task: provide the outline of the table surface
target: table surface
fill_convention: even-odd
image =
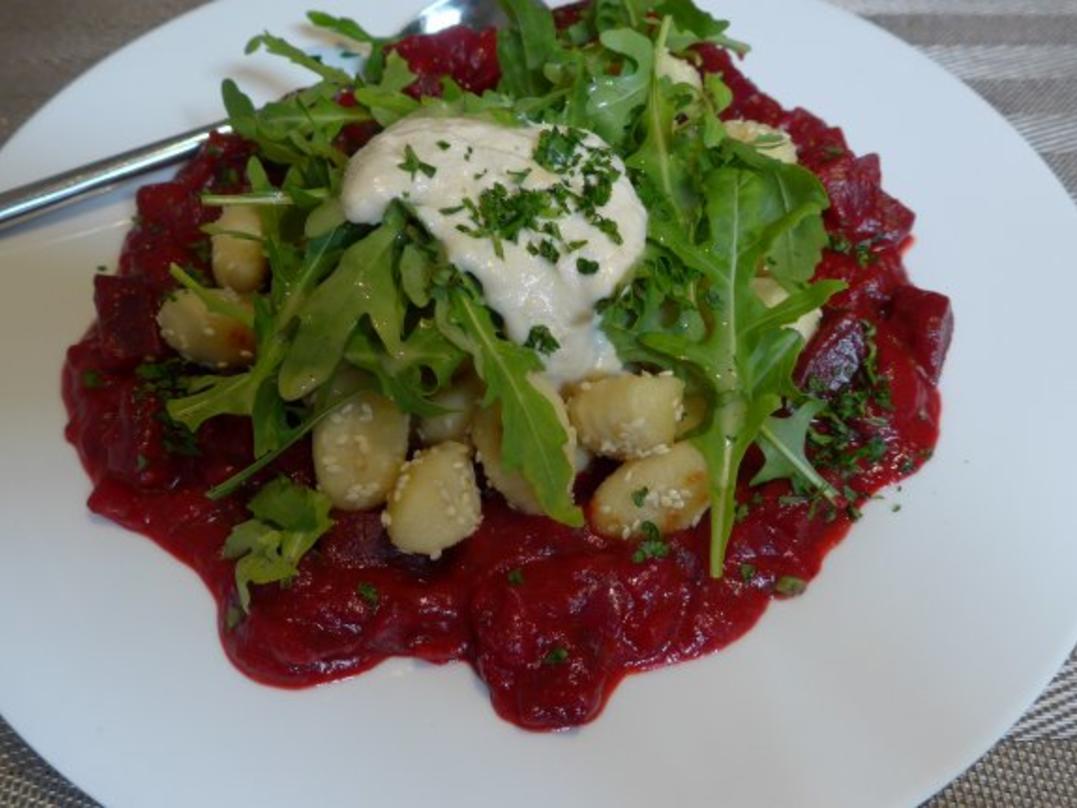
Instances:
[[[941,63],[997,108],[1041,154],[1077,201],[1077,0],[829,0],[882,26]],[[43,103],[98,60],[148,30],[197,5],[205,0],[3,0],[6,18],[0,30],[0,145]],[[1077,651],[1033,707],[990,752],[931,801],[929,806],[1077,806]],[[0,806],[92,806],[97,805],[38,757],[0,718]]]

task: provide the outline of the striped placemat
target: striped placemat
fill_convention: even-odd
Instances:
[[[1005,115],[1046,160],[1077,201],[1077,0],[829,0],[835,4],[862,15],[923,51],[964,81]],[[43,102],[92,63],[144,31],[202,2],[195,0],[4,0],[0,39],[0,143]],[[929,802],[931,808],[994,806],[1077,806],[1077,654],[1006,737],[966,773]],[[93,806],[97,805],[41,760],[0,718],[0,806]]]

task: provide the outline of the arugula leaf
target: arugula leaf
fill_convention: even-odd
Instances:
[[[771,275],[789,291],[811,278],[829,238],[820,215],[830,204],[825,190],[816,176],[802,166],[775,162],[765,175],[769,188],[769,196],[776,201],[782,219],[787,223],[776,235],[765,259]]]
[[[562,50],[558,41],[553,16],[548,7],[540,0],[498,0],[510,24],[499,29],[497,36],[497,51],[502,73],[499,89],[502,93],[518,97],[540,96],[549,88],[550,84],[542,70],[548,62],[558,59]]]
[[[263,382],[274,374],[284,358],[291,324],[311,289],[340,254],[341,247],[351,236],[351,227],[342,227],[308,243],[302,263],[286,272],[274,273],[273,290],[275,309],[270,322],[259,324],[256,317],[257,352],[254,367],[242,373],[225,376],[213,375],[196,377],[188,381],[188,396],[168,400],[166,407],[169,416],[193,432],[205,421],[218,415],[251,415],[256,395]]]
[[[810,399],[804,403],[789,416],[785,418],[769,417],[761,428],[759,444],[765,455],[765,464],[749,483],[754,486],[772,480],[784,478],[802,480],[818,490],[830,501],[837,500],[837,492],[814,468],[805,455],[806,437],[812,421],[827,405],[824,401]]]
[[[729,21],[718,20],[690,0],[664,0],[654,7],[654,14],[671,17],[677,29],[682,32],[689,32],[697,37],[696,41],[710,42],[728,48],[742,56],[751,49],[744,43],[727,37],[725,33],[729,26]],[[695,43],[683,41],[677,43],[679,49]]]
[[[323,177],[325,160],[341,167],[346,157],[331,144],[344,125],[370,120],[371,112],[361,107],[346,107],[336,102],[335,98],[339,85],[324,82],[256,109],[251,101],[231,79],[226,79],[221,86],[222,99],[231,124],[236,133],[257,143],[259,154],[273,162],[301,167],[312,183]]]
[[[443,409],[429,401],[430,396],[447,386],[465,356],[464,352],[442,334],[429,318],[420,321],[411,334],[392,351],[387,352],[377,339],[361,327],[351,336],[343,356],[350,364],[374,374],[383,395],[391,399],[402,411],[421,416],[434,416],[444,413]]]
[[[420,108],[420,102],[403,92],[417,78],[400,54],[393,50],[387,57],[382,75],[377,83],[370,83],[353,91],[356,99],[367,108],[375,120],[382,126],[388,126]]]
[[[236,588],[243,611],[249,612],[251,584],[265,584],[273,582],[288,582],[297,572],[298,563],[333,523],[328,515],[332,505],[326,495],[298,485],[282,476],[264,486],[246,506],[255,517],[236,526],[225,541],[221,554],[225,559],[238,559],[235,569]]]
[[[393,278],[393,265],[397,240],[404,228],[404,218],[397,208],[391,208],[380,226],[345,252],[336,270],[311,295],[298,312],[299,328],[283,360],[278,383],[281,397],[288,402],[300,399],[327,381],[342,357],[349,338],[362,317],[369,316],[379,336],[390,350],[398,346],[402,316],[402,309]]]
[[[699,248],[674,222],[651,220],[652,237],[689,265],[702,272],[708,284],[707,297],[712,308],[710,333],[698,343],[671,334],[651,333],[641,336],[642,344],[670,356],[693,371],[709,392],[712,408],[712,419],[693,440],[707,461],[711,491],[711,575],[717,578],[723,574],[725,547],[735,521],[736,504],[734,495],[738,468],[747,449],[764,428],[764,421],[781,403],[782,376],[790,370],[801,340],[796,336],[775,340],[748,340],[753,318],[766,311],[749,287],[757,265],[784,228],[791,226],[791,217],[774,211],[768,196],[771,189],[762,173],[747,166],[726,165],[714,169],[703,181],[707,247]],[[773,355],[759,355],[761,345],[773,351]]]
[[[592,5],[591,13],[596,31],[601,32],[614,28],[627,27],[637,28],[643,23],[647,14],[654,4],[654,0],[596,0]]]
[[[593,78],[586,109],[589,117],[590,128],[607,142],[616,147],[622,144],[636,112],[646,104],[652,79],[654,59],[652,42],[644,35],[629,28],[602,31],[600,42],[605,48],[627,58],[626,63],[621,65],[619,74],[605,74]],[[629,69],[630,63],[635,69]]]
[[[448,289],[448,315],[451,325],[446,335],[472,356],[476,370],[487,387],[483,407],[499,404],[503,428],[502,461],[509,470],[519,470],[531,485],[544,512],[554,519],[570,526],[583,525],[583,515],[570,496],[575,469],[563,450],[569,438],[551,403],[528,379],[529,374],[542,371],[542,364],[533,351],[501,338],[497,335],[491,315],[475,292],[459,284]]]
[[[674,103],[672,86],[669,80],[655,77],[650,84],[647,104],[643,117],[645,136],[638,149],[626,161],[627,166],[638,171],[648,179],[659,195],[657,202],[668,206],[681,225],[687,227],[692,219],[698,199],[693,187],[693,166],[673,154],[673,139],[674,119],[678,111]],[[660,210],[656,213],[661,216],[664,211]]]
[[[252,54],[262,46],[269,53],[287,58],[291,62],[314,72],[329,82],[343,86],[351,85],[352,77],[342,70],[325,65],[320,59],[310,55],[279,37],[273,35],[266,31],[254,37],[248,42],[245,48],[245,54]]]
[[[307,18],[313,25],[333,32],[356,43],[375,46],[385,41],[370,34],[359,24],[353,19],[346,17],[338,17],[322,11],[307,11]]]

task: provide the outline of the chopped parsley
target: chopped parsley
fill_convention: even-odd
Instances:
[[[779,577],[775,584],[775,592],[788,597],[792,597],[800,595],[806,590],[807,584],[805,580],[795,576],[784,575]]]
[[[755,565],[746,562],[739,565],[739,574],[742,581],[746,583],[754,579],[757,573]]]
[[[367,582],[362,582],[357,585],[357,592],[362,599],[371,607],[376,608],[380,602],[380,595],[379,591],[374,585]]]
[[[527,249],[530,255],[541,256],[551,263],[556,264],[560,257],[560,254],[552,241],[548,239],[544,239],[539,242],[528,242]]]
[[[670,546],[662,537],[658,528],[653,522],[644,521],[641,526],[645,536],[639,543],[631,559],[636,563],[642,563],[649,560],[665,558],[670,552]]]
[[[649,492],[649,488],[645,486],[633,491],[631,495],[631,499],[636,507],[642,507]]]
[[[513,180],[516,184],[521,184],[524,182],[531,172],[531,168],[527,168],[517,171],[510,170],[506,172]]]
[[[530,330],[524,345],[544,355],[549,355],[560,349],[560,344],[545,325],[535,325]]]
[[[533,159],[541,166],[552,172],[561,174],[577,166],[582,158],[577,149],[583,142],[584,134],[579,130],[568,127],[553,127],[542,131],[533,154]]]
[[[594,213],[588,217],[591,224],[608,237],[614,244],[620,245],[624,242],[619,230],[618,225],[613,220]]]
[[[398,164],[398,168],[410,174],[410,178],[414,180],[417,173],[421,173],[430,178],[436,174],[436,167],[421,160],[410,145],[405,145],[405,161]]]
[[[82,372],[81,377],[81,384],[84,389],[99,389],[104,385],[104,381],[100,372],[96,370],[90,369]]]
[[[510,586],[517,587],[523,584],[524,579],[522,571],[520,568],[515,568],[508,571],[506,575],[507,582]]]
[[[477,203],[467,197],[462,203],[467,208],[472,225],[457,225],[457,230],[475,238],[489,238],[493,241],[495,252],[499,258],[504,258],[503,239],[515,243],[520,232],[525,229],[538,229],[539,219],[550,215],[550,196],[542,190],[518,189],[511,191],[500,183],[495,183],[492,187],[482,190]]]
[[[438,148],[444,151],[450,149],[450,143],[444,140],[439,140],[436,144]]]
[[[136,367],[135,374],[140,383],[135,395],[142,396],[156,396],[163,404],[169,400],[185,395],[188,390],[182,376],[185,364],[179,359],[170,359],[159,363],[143,363]],[[200,451],[195,433],[179,422],[171,418],[163,405],[156,416],[163,426],[161,441],[164,448],[170,454],[185,456],[197,456]]]
[[[578,272],[583,275],[595,275],[599,270],[599,262],[581,257],[577,259],[576,266]]]
[[[559,665],[564,663],[568,658],[568,650],[562,646],[554,646],[546,655],[542,662],[547,665]]]

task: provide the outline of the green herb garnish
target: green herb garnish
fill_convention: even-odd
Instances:
[[[405,145],[405,158],[403,162],[398,164],[398,168],[409,173],[413,180],[417,173],[421,173],[429,178],[434,176],[436,172],[436,167],[419,159],[417,155],[410,145]]]

